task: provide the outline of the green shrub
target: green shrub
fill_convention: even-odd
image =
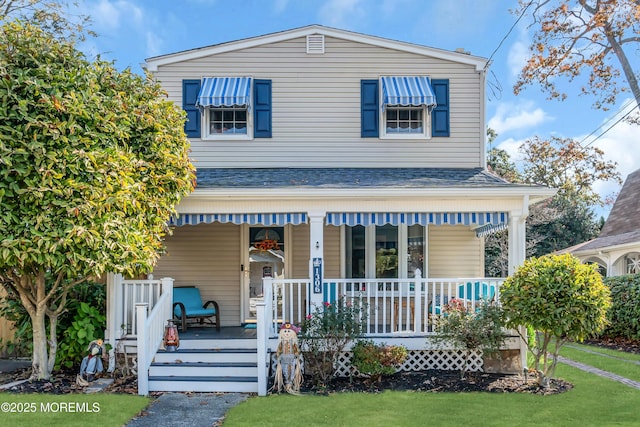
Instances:
[[[606,313],[611,303],[609,289],[603,284],[601,275],[594,264],[582,264],[579,259],[569,254],[562,255],[548,255],[527,260],[513,275],[507,278],[501,289],[500,299],[506,316],[508,326],[516,328],[521,325],[531,325],[535,331],[535,347],[528,346],[534,357],[534,368],[538,374],[539,384],[544,387],[548,386],[555,370],[560,349],[567,340],[581,341],[603,330],[606,324]]]
[[[299,335],[300,347],[303,353],[305,365],[305,374],[309,375],[318,386],[325,386],[335,373],[335,365],[340,354],[348,344],[363,333],[367,320],[367,312],[366,305],[357,299],[349,299],[341,295],[334,303],[325,302],[321,307],[315,307],[314,311],[308,315],[302,325],[302,330]]]
[[[352,366],[356,368],[360,373],[367,375],[375,382],[380,382],[383,375],[391,375],[395,373],[397,369],[407,358],[407,350],[404,346],[388,345],[383,343],[377,344],[370,340],[359,340],[352,350],[353,354],[351,360]]]
[[[98,338],[102,338],[106,327],[106,286],[100,283],[90,282],[83,282],[73,287],[68,294],[66,311],[58,319],[57,333],[58,347],[56,357],[56,368],[66,368],[79,367],[83,354],[80,358],[81,350],[85,351],[90,341]],[[30,355],[33,344],[33,336],[30,316],[24,308],[17,297],[3,298],[0,304],[0,315],[14,322],[14,339],[0,343],[3,351],[9,356],[17,357]],[[88,336],[96,337],[86,341]],[[83,328],[84,332],[78,333]]]
[[[609,287],[611,294],[612,305],[607,314],[608,322],[608,327],[604,330],[603,335],[611,337],[619,337],[630,339],[640,340],[640,274],[630,275],[611,277],[604,279],[605,284]]]
[[[436,328],[437,334],[432,339],[437,344],[442,344],[449,341],[455,346],[465,350],[465,362],[460,372],[463,379],[468,370],[471,354],[475,351],[492,354],[497,353],[506,339],[506,335],[503,331],[503,319],[501,306],[489,301],[481,301],[473,311],[467,308],[463,300],[454,298],[445,305],[441,316],[436,319]]]

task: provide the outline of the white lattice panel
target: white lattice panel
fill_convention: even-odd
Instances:
[[[403,365],[399,368],[399,371],[418,371],[430,369],[453,370],[461,370],[465,362],[465,355],[463,351],[459,350],[413,350],[408,352],[407,358]],[[352,354],[351,352],[344,352],[339,356],[336,369],[337,373],[336,376],[349,376],[352,371],[350,362]],[[473,352],[469,358],[469,364],[468,371],[482,371],[483,361],[481,352]]]
[[[420,371],[430,369],[453,370],[461,370],[465,362],[465,353],[461,350],[412,350],[408,352],[406,362],[398,369],[403,372]],[[336,376],[341,377],[346,377],[351,375],[355,371],[351,366],[351,362],[352,352],[342,352],[338,357],[336,365]],[[473,352],[469,358],[469,366],[468,371],[482,371],[483,363],[482,354],[479,352]],[[272,371],[270,375],[274,374],[273,370],[276,364],[276,356],[274,352],[271,355],[271,363]]]

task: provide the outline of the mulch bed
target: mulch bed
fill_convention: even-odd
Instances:
[[[562,393],[573,388],[572,384],[561,379],[552,379],[549,389],[538,388],[536,375],[533,371],[526,376],[470,372],[461,380],[459,371],[426,370],[417,372],[403,372],[381,378],[381,382],[372,382],[366,378],[334,378],[327,386],[319,387],[307,378],[301,389],[301,393],[311,393],[326,394],[344,392],[362,392],[377,393],[387,390],[433,392],[475,392],[513,393],[552,394]],[[76,371],[59,371],[53,373],[51,380],[28,381],[4,390],[13,393],[42,393],[57,394],[82,393],[85,389],[76,384]],[[640,354],[640,341],[604,338],[599,340],[585,341],[585,343],[602,347]],[[137,394],[137,384],[136,377],[131,376],[118,378],[104,391],[114,393]],[[29,378],[30,368],[10,373],[0,373],[0,385]]]
[[[344,392],[360,392],[379,393],[387,390],[402,391],[443,392],[482,392],[505,393],[524,393],[548,395],[561,393],[573,389],[573,384],[561,379],[553,379],[549,388],[540,388],[537,383],[537,376],[533,373],[526,375],[514,375],[494,374],[478,372],[469,372],[462,379],[459,371],[425,370],[416,372],[400,372],[390,376],[382,377],[381,382],[372,381],[367,378],[335,378],[325,387],[314,386],[307,377],[300,392],[305,393],[329,394]]]

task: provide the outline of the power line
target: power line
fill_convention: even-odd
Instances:
[[[484,68],[485,72],[490,63],[494,55],[495,55],[502,45],[510,35],[519,22],[524,16],[529,7],[530,7],[535,0],[531,0],[522,11],[516,20],[506,34],[499,43],[490,56]]]
[[[603,132],[597,136],[587,144],[583,146],[582,144],[591,136],[595,134],[596,132],[613,119],[613,117],[608,120],[598,127],[588,135],[582,139],[578,144],[584,148],[585,148],[591,145],[606,134],[609,131],[623,120],[627,118],[634,110],[638,108],[638,104],[635,104],[630,110],[620,117]],[[631,98],[622,108],[621,110],[627,109],[626,108],[635,101]]]

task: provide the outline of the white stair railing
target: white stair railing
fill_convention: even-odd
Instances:
[[[167,320],[172,318],[173,288],[173,279],[165,278],[161,280],[162,287],[160,297],[149,313],[149,303],[136,303],[137,348],[138,378],[138,394],[146,396],[149,392],[148,385],[149,367],[162,342],[164,335],[165,327]]]

